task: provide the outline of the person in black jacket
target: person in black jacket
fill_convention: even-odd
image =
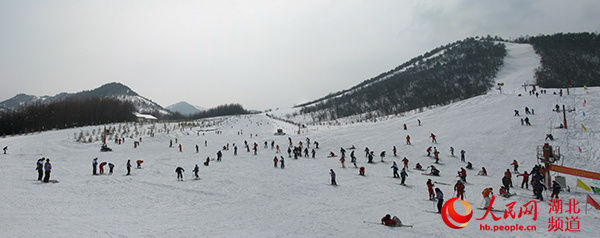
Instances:
[[[177,173],[177,177],[178,181],[183,181],[183,173],[185,170],[181,167],[177,167],[175,171]]]
[[[43,176],[43,163],[45,159],[46,158],[40,158],[42,159],[38,159],[36,164],[37,164],[36,170],[38,171],[38,181],[41,181]]]

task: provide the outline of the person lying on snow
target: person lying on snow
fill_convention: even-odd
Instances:
[[[381,220],[381,224],[385,225],[386,226],[390,226],[394,227],[398,226],[402,226],[402,224],[400,220],[397,216],[394,216],[392,219],[390,214],[386,214]]]

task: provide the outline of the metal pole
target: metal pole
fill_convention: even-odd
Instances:
[[[567,125],[566,114],[565,106],[563,103],[563,112],[564,124],[564,128],[567,129]]]

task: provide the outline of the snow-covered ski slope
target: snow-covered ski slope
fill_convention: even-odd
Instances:
[[[434,204],[427,200],[426,179],[451,184],[455,184],[457,171],[466,165],[449,155],[449,147],[453,146],[458,157],[460,150],[466,150],[466,160],[472,162],[476,169],[468,171],[465,200],[475,207],[482,205],[481,191],[486,187],[500,188],[503,173],[514,159],[520,162],[520,171],[530,170],[536,162],[536,146],[543,144],[546,133],[552,133],[556,140],[550,144],[560,147],[564,157],[563,165],[600,172],[598,129],[600,122],[600,88],[591,88],[588,94],[581,88],[571,90],[568,96],[551,95],[558,89],[548,89],[547,95],[531,96],[520,86],[537,66],[524,59],[536,57],[527,45],[511,45],[505,64],[523,72],[513,73],[502,69],[498,79],[506,84],[502,94],[495,92],[419,113],[368,123],[309,127],[296,134],[298,127],[260,115],[228,117],[211,127],[220,130],[221,135],[214,132],[196,133],[206,128],[189,128],[144,137],[139,147],[133,148],[133,139],[127,138],[125,144],[108,143],[114,152],[99,153],[100,143],[84,144],[73,141],[73,134],[98,128],[88,127],[1,138],[0,146],[9,146],[8,155],[0,155],[0,237],[400,237],[471,237],[564,236],[599,237],[600,212],[588,206],[588,215],[583,212],[586,192],[575,188],[576,178],[567,175],[567,182],[572,192],[559,194],[562,199],[576,199],[579,203],[580,233],[548,232],[549,208],[547,202],[538,202],[538,219],[534,222],[531,216],[493,221],[490,216],[481,222],[484,211],[475,209],[473,218],[464,229],[454,230],[446,226],[438,214],[434,214]],[[316,158],[287,158],[288,136],[292,138],[294,145],[308,137],[319,142]],[[413,169],[417,161],[426,167],[433,163],[424,150],[434,145],[440,152],[441,177],[428,177]],[[330,150],[339,155],[340,148],[355,145],[359,166],[366,166],[366,176],[360,176],[347,157],[346,168],[342,168],[338,158],[326,158]],[[494,208],[504,209],[504,205],[516,201],[515,210],[533,198],[531,190],[520,189],[520,178],[513,178],[517,195],[508,199],[497,197]],[[42,156],[50,158],[53,165],[52,177],[61,183],[45,184],[36,181],[35,161]],[[538,231],[502,232],[480,231],[480,224],[497,225],[535,225]],[[114,175],[91,176],[91,162],[94,157],[116,164]],[[406,187],[399,185],[400,181],[392,177],[391,163],[396,160],[400,167],[403,156],[410,160]],[[414,228],[391,228],[375,224],[387,213],[398,216],[405,224],[414,224]],[[215,153],[227,143],[238,145],[238,156],[233,156],[233,148],[225,152],[222,162],[212,161],[208,167],[202,165],[206,157],[215,158]],[[554,129],[561,121],[561,114],[551,111],[557,103],[577,110],[567,114],[569,129]],[[528,115],[533,126],[521,126],[520,117],[513,116],[515,108],[525,117],[524,106],[535,109],[535,115]],[[127,159],[144,161],[142,169],[133,169],[132,176],[124,176]],[[367,165],[363,150],[366,146],[374,150],[376,163]],[[273,168],[274,155],[285,156],[285,169]],[[243,146],[245,139],[249,144],[258,143],[258,156],[247,152]],[[178,182],[174,171],[177,166],[185,167],[185,182]],[[338,187],[329,186],[329,169],[336,170]],[[453,194],[452,186],[437,184],[448,200]],[[194,164],[200,165],[200,180],[192,180]],[[474,176],[483,165],[488,169],[489,177]],[[281,155],[270,149],[271,139],[283,149]],[[582,179],[587,185],[600,187],[597,181]],[[277,128],[282,128],[288,135],[273,136]],[[431,144],[430,133],[437,134],[437,144]],[[183,152],[177,151],[175,138],[183,145]],[[398,157],[392,157],[392,145],[398,148]],[[387,154],[381,163],[378,154],[385,149]],[[406,134],[411,136],[412,145],[405,145]],[[513,82],[514,90],[508,90],[509,82]],[[407,123],[408,130],[402,130],[402,123]],[[264,141],[269,141],[269,148],[264,149]],[[194,148],[196,144],[201,148],[198,154]],[[422,120],[422,126],[417,126],[417,119]],[[600,196],[592,195],[593,199],[600,200]],[[175,144],[169,148],[171,138]]]

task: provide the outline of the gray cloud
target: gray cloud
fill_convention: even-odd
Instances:
[[[0,6],[0,76],[3,83],[0,89],[0,101],[21,92],[39,95],[52,95],[64,91],[73,92],[96,87],[107,82],[118,81],[165,106],[180,100],[207,107],[225,103],[238,102],[248,107],[262,109],[292,105],[343,89],[388,70],[413,57],[440,45],[475,35],[499,35],[505,37],[560,32],[598,31],[600,2],[594,1],[357,1],[80,1],[1,1]]]

